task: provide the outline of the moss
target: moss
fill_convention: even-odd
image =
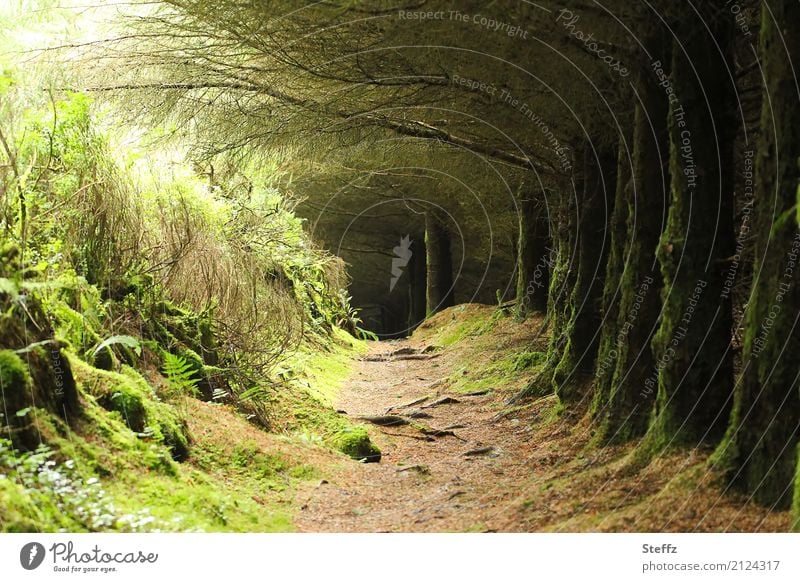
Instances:
[[[26,365],[17,354],[10,350],[0,350],[0,386],[5,394],[8,390],[13,393],[20,392],[24,392],[30,389],[31,379]]]
[[[538,352],[534,351],[532,352],[524,352],[515,356],[513,362],[513,367],[514,371],[524,370],[534,366],[540,365],[546,361],[547,354],[544,352]]]
[[[288,475],[294,479],[305,480],[309,480],[318,479],[321,474],[318,468],[311,465],[305,464],[301,464],[290,468],[288,471]]]
[[[368,432],[362,427],[348,427],[336,433],[330,440],[331,443],[334,448],[354,459],[369,462],[379,462],[381,458],[381,452],[379,448],[371,442]]]
[[[117,412],[124,423],[132,430],[140,433],[144,430],[146,423],[146,412],[144,402],[145,397],[140,387],[121,374],[99,369],[80,363],[75,363],[76,374],[86,391],[96,397],[98,403],[107,410]]]
[[[168,447],[176,460],[183,460],[188,456],[189,438],[185,423],[180,417],[173,407],[158,400],[152,388],[136,370],[129,366],[123,365],[120,373],[99,370],[84,363],[76,363],[76,374],[86,391],[96,397],[99,404],[107,410],[117,412],[122,420],[131,430]]]
[[[438,314],[423,324],[415,334],[418,337],[439,346],[445,347],[454,345],[470,337],[477,337],[485,335],[494,330],[497,324],[504,316],[501,310],[493,310],[491,316],[487,317],[485,310],[477,308],[473,303],[454,307]]]
[[[793,532],[800,532],[800,444],[797,445],[797,455],[796,474],[794,482],[793,509],[793,515],[794,519],[792,529]]]
[[[19,245],[13,242],[4,242],[0,247],[0,276],[5,277],[15,276],[19,271],[21,267],[20,260],[22,253]]]
[[[3,407],[0,411],[0,427],[7,427],[7,432],[16,445],[31,449],[37,446],[39,438],[37,427],[30,420],[35,414],[33,410],[33,383],[27,366],[19,356],[10,350],[0,350],[0,389],[2,389]],[[8,414],[7,418],[3,418],[3,414]]]
[[[89,350],[94,346],[100,343],[101,339],[98,333],[89,323],[89,319],[84,317],[81,313],[73,309],[63,301],[55,301],[47,306],[48,313],[52,316],[55,329],[56,337],[65,342],[75,352],[82,354]]]
[[[123,365],[121,372],[131,383],[135,385],[139,394],[143,396],[143,403],[146,421],[146,430],[151,433],[156,442],[164,444],[171,450],[173,458],[177,460],[184,460],[188,457],[190,440],[186,424],[174,407],[168,404],[158,401],[152,388],[142,376],[132,367]]]
[[[292,530],[291,515],[274,500],[269,502],[265,491],[255,487],[249,487],[237,479],[232,482],[221,483],[215,478],[194,469],[179,473],[176,477],[144,474],[133,474],[120,481],[109,482],[105,485],[115,499],[115,504],[123,511],[134,511],[144,507],[148,508],[150,514],[160,522],[171,524],[173,528],[182,531],[283,532]]]

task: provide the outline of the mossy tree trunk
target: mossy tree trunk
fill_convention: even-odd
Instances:
[[[575,239],[576,256],[571,270],[574,270],[574,283],[569,294],[564,314],[565,318],[561,341],[560,357],[553,374],[553,382],[556,393],[563,403],[574,403],[580,401],[585,395],[583,391],[587,380],[593,373],[600,333],[603,280],[609,245],[609,231],[608,224],[613,211],[616,164],[616,157],[614,153],[595,144],[595,150],[588,143],[583,151],[583,175],[576,188],[578,214],[576,222]]]
[[[552,393],[554,388],[553,378],[556,367],[560,361],[569,337],[567,325],[570,319],[572,290],[575,284],[576,270],[573,265],[577,257],[577,193],[583,186],[583,175],[580,171],[573,182],[564,181],[559,184],[549,199],[551,203],[549,215],[550,247],[547,251],[546,261],[548,270],[547,313],[547,320],[550,333],[546,361],[538,375],[528,383],[526,387],[506,402],[510,405],[514,404],[527,397],[544,395]]]
[[[547,292],[549,276],[548,261],[548,247],[547,224],[543,216],[542,205],[532,198],[524,198],[519,201],[518,217],[517,264],[516,299],[517,315],[523,318],[531,311],[545,311],[547,307]]]
[[[624,268],[627,243],[626,228],[628,208],[627,199],[631,174],[628,151],[631,145],[627,136],[621,136],[618,143],[616,184],[614,209],[609,226],[610,232],[610,247],[605,276],[602,306],[603,325],[599,342],[594,396],[592,408],[593,415],[602,414],[605,410],[611,389],[611,381],[618,350],[617,341],[619,327],[618,322],[620,295],[623,291],[620,287],[620,282]]]
[[[662,281],[656,258],[656,249],[666,221],[669,182],[667,168],[669,145],[667,131],[667,96],[650,69],[640,71],[637,83],[637,102],[634,115],[633,147],[632,160],[620,160],[632,178],[623,194],[626,199],[616,202],[624,209],[615,208],[615,212],[625,216],[625,234],[615,246],[623,246],[618,259],[624,263],[620,273],[615,271],[614,280],[607,282],[607,293],[619,290],[615,322],[607,322],[609,338],[598,358],[595,416],[598,420],[597,438],[602,442],[624,442],[645,433],[655,397],[655,362],[650,344],[657,324],[661,308],[660,290]],[[669,60],[668,46],[659,35],[646,39],[651,55],[659,55],[662,64]]]
[[[427,264],[426,289],[426,312],[428,316],[454,304],[454,287],[452,271],[452,260],[450,244],[450,234],[439,212],[432,210],[425,213],[425,241]]]
[[[800,23],[800,3],[793,0],[771,0],[763,6],[760,35],[760,60],[765,79],[756,165],[756,191],[755,216],[756,242],[753,286],[747,306],[742,370],[736,389],[733,408],[726,438],[718,449],[716,458],[726,470],[730,484],[764,504],[786,509],[791,502],[796,471],[800,425],[800,387],[797,357],[800,350],[800,236],[795,211],[800,183],[798,164],[800,157],[800,110],[792,65],[800,62],[800,37],[784,29]],[[796,493],[796,511],[800,516],[800,493]]]
[[[730,346],[732,319],[729,295],[723,292],[726,272],[735,247],[733,224],[733,144],[736,126],[736,98],[728,71],[733,69],[730,55],[733,19],[719,17],[722,1],[702,5],[700,17],[688,13],[680,24],[681,38],[674,41],[672,56],[672,84],[676,98],[670,102],[669,125],[670,149],[670,205],[667,224],[658,249],[658,257],[664,282],[662,294],[663,306],[660,324],[652,343],[658,371],[656,410],[646,447],[648,454],[656,453],[670,444],[695,446],[703,442],[718,442],[723,435],[730,408],[733,385],[732,355]],[[722,60],[717,44],[725,54]]]

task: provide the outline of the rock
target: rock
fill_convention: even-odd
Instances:
[[[381,459],[381,452],[379,448],[371,442],[369,435],[365,429],[361,427],[349,427],[336,433],[331,439],[331,443],[333,447],[354,459],[365,462],[379,462]]]

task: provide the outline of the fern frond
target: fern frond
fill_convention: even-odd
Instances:
[[[197,393],[197,385],[200,379],[196,377],[195,371],[190,363],[183,357],[166,352],[164,355],[164,363],[162,369],[164,375],[173,390],[179,393],[186,393],[194,395]]]

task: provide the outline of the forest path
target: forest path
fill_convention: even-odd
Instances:
[[[365,423],[384,456],[379,463],[348,463],[345,469],[301,495],[301,508],[294,523],[300,531],[367,531],[494,531],[505,529],[500,513],[519,495],[519,486],[530,473],[524,458],[530,455],[530,441],[525,448],[525,435],[530,431],[512,419],[494,420],[499,408],[499,397],[490,393],[468,395],[448,392],[446,379],[454,372],[455,360],[447,350],[433,351],[416,339],[371,343],[369,353],[362,358],[348,383],[343,387],[336,405],[353,419],[364,416],[427,414],[431,417],[409,419],[412,424],[401,426],[381,426]],[[423,429],[446,429],[453,433],[442,436],[425,435]],[[456,402],[434,404],[446,396],[454,398]],[[424,397],[428,399],[413,406],[401,406]]]

